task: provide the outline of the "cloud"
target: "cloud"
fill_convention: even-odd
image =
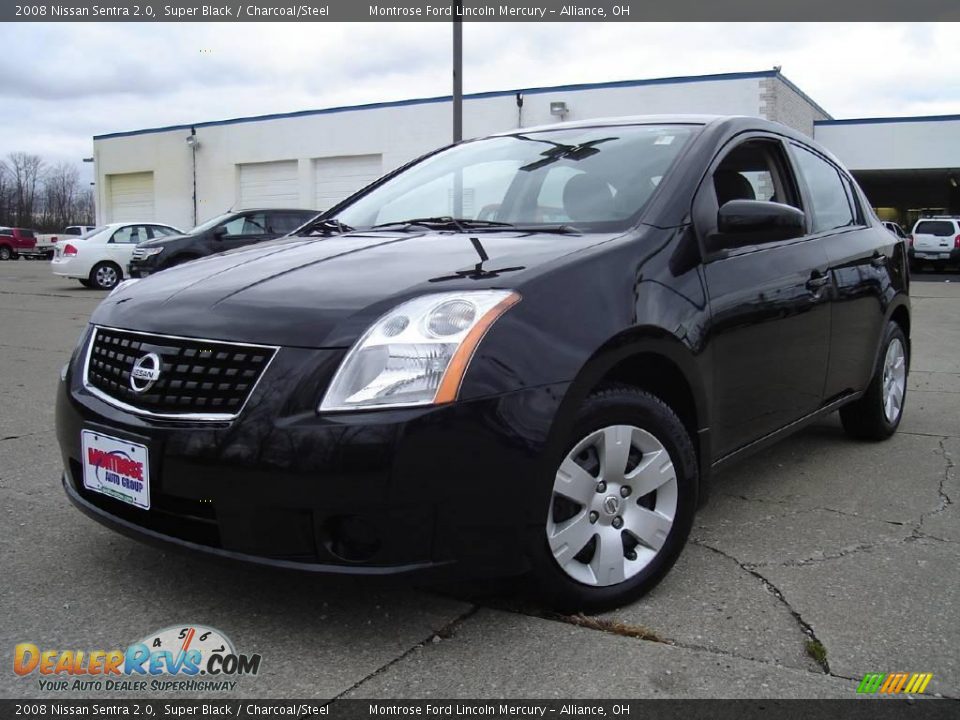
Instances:
[[[448,23],[383,23],[344,24],[224,23],[51,23],[7,25],[3,30],[5,51],[0,57],[0,102],[17,111],[0,114],[0,155],[18,149],[71,160],[90,154],[94,134],[251,115],[447,94],[451,85],[451,31]],[[960,42],[960,25],[953,23],[924,24],[630,23],[466,23],[464,29],[464,85],[467,92],[575,83],[756,70],[782,65],[785,74],[836,117],[960,113]]]

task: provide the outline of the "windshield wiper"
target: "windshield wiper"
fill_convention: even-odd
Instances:
[[[511,228],[519,232],[532,233],[562,234],[579,235],[583,234],[578,230],[570,225],[562,224],[546,224],[542,225],[532,224],[527,225],[516,225]]]
[[[302,234],[307,235],[314,233],[315,231],[319,231],[327,235],[334,233],[346,233],[355,230],[350,226],[345,224],[335,218],[323,219],[311,223],[304,228]]]
[[[487,228],[498,228],[513,229],[513,224],[504,222],[458,218],[446,216],[417,218],[400,221],[395,221],[372,226],[369,230],[380,230],[392,228],[404,229],[413,226],[419,226],[431,229],[454,229],[461,232],[465,232],[469,230]]]

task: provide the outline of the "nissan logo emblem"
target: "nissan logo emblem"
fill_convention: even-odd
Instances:
[[[130,375],[129,383],[132,390],[139,393],[145,392],[156,383],[160,376],[162,364],[160,357],[155,353],[149,353],[136,360],[131,370]]]

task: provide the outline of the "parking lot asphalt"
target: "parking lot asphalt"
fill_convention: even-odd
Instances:
[[[126,646],[163,627],[196,622],[223,630],[241,652],[262,654],[261,672],[216,697],[419,698],[851,697],[865,672],[933,672],[927,693],[960,698],[960,349],[960,274],[924,275],[913,284],[913,358],[904,420],[897,436],[881,445],[849,441],[834,416],[717,475],[712,501],[697,517],[692,538],[676,567],[657,589],[631,606],[598,617],[556,617],[511,592],[509,581],[489,589],[388,587],[229,565],[145,546],[101,528],[70,506],[60,487],[60,461],[53,428],[54,393],[60,369],[102,294],[52,276],[46,262],[0,262],[0,499],[0,654],[0,697],[90,697],[78,691],[53,693],[11,671],[14,644],[28,641],[49,649],[109,649]],[[136,693],[97,691],[92,697],[138,697]],[[185,691],[167,697],[214,697]]]

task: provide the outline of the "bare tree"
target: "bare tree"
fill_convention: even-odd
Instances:
[[[80,198],[79,172],[76,166],[66,162],[60,162],[47,170],[43,178],[43,212],[42,225],[55,228],[61,228],[75,222]]]
[[[95,197],[93,188],[88,187],[80,190],[78,194],[73,216],[71,222],[76,224],[87,225],[93,225],[95,220]]]
[[[10,215],[10,193],[9,170],[4,162],[0,159],[0,226],[8,226],[13,224]]]
[[[42,158],[36,155],[22,152],[13,152],[8,155],[6,165],[10,176],[11,186],[12,217],[15,225],[29,227],[34,223],[34,211],[44,165]]]

